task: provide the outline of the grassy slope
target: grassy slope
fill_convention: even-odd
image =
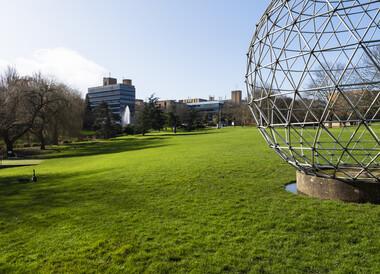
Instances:
[[[40,181],[36,184],[15,183],[17,177],[31,175],[31,167],[0,170],[0,272],[18,271],[23,272],[105,272],[208,272],[326,272],[330,270],[339,272],[358,271],[365,273],[380,271],[380,206],[359,205],[313,199],[290,194],[283,191],[283,185],[294,180],[295,172],[268,149],[255,129],[225,129],[199,134],[172,136],[159,135],[143,138],[129,137],[110,142],[80,145],[60,152],[63,156],[84,155],[88,156],[60,158],[44,161],[37,169]]]

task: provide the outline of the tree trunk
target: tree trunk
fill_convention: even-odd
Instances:
[[[58,129],[56,124],[54,127],[54,129],[52,139],[53,146],[54,145],[58,145],[59,141],[58,138],[59,140],[58,135]]]
[[[41,129],[37,129],[39,130],[35,132],[35,136],[37,137],[40,143],[40,148],[41,150],[45,150],[46,148],[45,143],[46,145],[45,135],[44,137],[44,132],[43,128],[39,128]]]
[[[45,137],[44,139],[43,132],[40,136],[40,148],[41,150],[45,150],[46,149],[45,142]]]
[[[6,156],[9,157],[14,157],[15,155],[14,153],[13,142],[9,140],[5,140],[6,148]]]
[[[29,131],[27,134],[27,138],[28,146],[31,147],[32,146],[31,142],[32,144],[31,139],[31,135]]]

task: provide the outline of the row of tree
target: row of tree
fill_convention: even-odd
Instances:
[[[82,126],[83,101],[78,92],[59,82],[48,78],[40,74],[36,74],[32,76],[20,76],[14,68],[8,68],[0,77],[0,137],[4,142],[8,156],[14,156],[14,145],[16,141],[23,137],[32,135],[41,144],[41,149],[45,149],[46,143],[58,144],[59,139],[68,136],[77,136]]]
[[[178,128],[189,131],[209,126],[228,125],[250,125],[254,123],[252,115],[246,104],[235,104],[231,102],[225,102],[218,113],[202,112],[189,107],[185,104],[174,103],[170,105],[168,109],[161,109],[157,102],[159,98],[152,96],[142,106],[137,107],[136,114],[135,127],[138,132],[144,134],[151,129],[156,130],[160,130],[164,128],[170,128],[175,134]]]
[[[108,105],[104,102],[96,107],[92,108],[87,97],[86,100],[86,107],[84,112],[83,129],[95,131],[97,136],[101,138],[111,138],[123,132],[123,130],[127,133],[132,134],[140,134],[144,135],[152,130],[160,131],[166,128],[171,128],[173,132],[177,133],[177,128],[181,127],[188,131],[203,127],[199,113],[190,109],[185,105],[174,105],[168,110],[161,109],[157,103],[158,98],[153,95],[151,95],[146,102],[135,106],[135,110],[132,124],[123,129],[120,122],[120,116],[112,113]]]
[[[135,110],[133,118],[133,124],[123,129],[120,124],[120,116],[112,113],[105,102],[94,108],[91,107],[88,98],[86,100],[83,129],[96,131],[96,135],[101,138],[110,138],[120,134],[123,130],[127,133],[132,134],[140,134],[144,135],[152,130],[159,131],[170,128],[175,134],[179,128],[186,131],[191,131],[209,126],[216,126],[221,124],[228,125],[247,125],[253,123],[252,115],[245,104],[235,104],[227,102],[224,104],[219,113],[201,112],[194,109],[190,108],[185,104],[173,103],[166,109],[162,109],[158,103],[158,98],[153,95],[151,95],[146,102],[135,106]]]
[[[151,95],[146,102],[141,105],[137,106],[134,127],[135,133],[140,133],[144,135],[146,133],[150,130],[156,130],[160,131],[164,128],[170,128],[176,134],[178,128],[182,128],[187,131],[191,131],[200,128],[204,127],[204,124],[202,123],[200,113],[194,110],[189,108],[183,104],[173,104],[167,109],[161,109],[157,102],[158,98],[153,95]]]
[[[95,131],[98,138],[108,139],[124,132],[144,135],[151,130],[159,131],[170,127],[175,134],[178,128],[189,131],[208,126],[218,125],[222,122],[226,124],[244,125],[253,123],[252,118],[246,105],[236,105],[226,102],[220,112],[212,114],[205,112],[199,112],[183,104],[173,104],[167,109],[161,109],[158,103],[158,98],[153,95],[145,102],[135,106],[132,125],[123,129],[120,122],[120,116],[112,112],[105,101],[93,109],[88,99],[83,100],[78,92],[62,83],[38,73],[31,76],[20,76],[14,68],[8,68],[0,77],[0,135],[8,156],[14,156],[14,144],[21,139],[30,143],[36,141],[40,144],[40,149],[45,149],[48,144],[58,145],[60,140],[78,137],[82,129]]]

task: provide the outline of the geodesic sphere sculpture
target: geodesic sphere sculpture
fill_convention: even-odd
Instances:
[[[340,179],[348,182],[359,181],[380,182],[380,1],[334,0],[273,0],[258,23],[249,49],[246,79],[250,107],[260,131],[267,142],[283,159],[304,173],[321,177]]]

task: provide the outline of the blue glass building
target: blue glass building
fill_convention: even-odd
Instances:
[[[88,97],[91,107],[94,108],[103,102],[106,102],[113,113],[118,115],[122,117],[127,106],[129,106],[130,111],[133,117],[135,109],[135,103],[136,93],[135,88],[132,84],[132,80],[126,79],[121,83],[117,83],[117,79],[113,78],[103,78],[103,86],[95,87],[88,88]]]
[[[212,114],[218,114],[221,110],[224,104],[224,101],[218,100],[220,101],[214,101],[216,100],[212,101],[208,101],[193,103],[187,103],[187,105],[188,107],[196,110],[202,112],[206,112]]]
[[[217,119],[217,126],[220,127],[222,126],[222,122],[221,120],[222,116],[221,114],[224,103],[225,102],[220,100],[218,101],[213,100],[215,101],[208,101],[193,103],[188,103],[187,106],[191,109],[193,109],[199,112],[206,114],[206,119],[210,122],[214,120],[214,118]]]

